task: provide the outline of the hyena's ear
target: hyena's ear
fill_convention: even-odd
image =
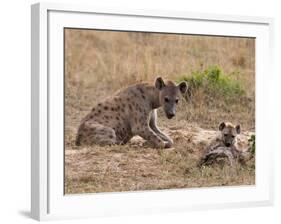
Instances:
[[[160,90],[165,87],[165,84],[162,78],[161,77],[157,77],[155,83],[155,87]]]
[[[226,126],[225,122],[221,122],[219,126],[219,130],[222,131],[225,127]]]
[[[179,89],[182,94],[185,94],[188,88],[188,85],[186,81],[182,81],[182,82],[178,84]]]
[[[237,134],[240,134],[241,130],[241,128],[240,124],[235,127]]]

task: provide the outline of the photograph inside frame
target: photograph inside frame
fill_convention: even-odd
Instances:
[[[64,28],[64,35],[64,184],[65,194],[132,191],[228,186],[255,185],[255,38],[142,32]]]

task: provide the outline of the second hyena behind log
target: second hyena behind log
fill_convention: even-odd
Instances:
[[[187,82],[182,82],[177,85],[171,81],[164,82],[162,78],[158,77],[153,85],[142,83],[130,86],[114,95],[97,104],[87,116],[82,121],[79,127],[76,139],[76,145],[87,144],[85,145],[98,144],[102,145],[123,144],[128,142],[133,136],[138,135],[150,142],[155,148],[167,148],[172,147],[173,141],[171,138],[159,130],[157,126],[157,108],[163,107],[165,113],[167,118],[170,119],[176,115],[176,106],[179,101],[180,96],[187,91]]]
[[[237,150],[237,147],[236,136],[240,134],[241,130],[241,126],[239,125],[234,126],[234,125],[229,122],[224,122],[220,123],[219,128],[220,133],[211,143],[207,148],[199,164],[200,166],[203,165],[209,165],[217,161],[217,159],[222,158],[227,158],[231,165],[232,165],[234,160],[242,159],[244,155],[241,151]]]

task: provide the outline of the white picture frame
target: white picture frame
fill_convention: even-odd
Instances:
[[[38,3],[31,6],[32,48],[32,124],[31,175],[32,179],[31,188],[31,213],[33,218],[39,220],[108,216],[145,213],[182,211],[198,209],[241,207],[272,205],[273,201],[273,146],[270,140],[270,135],[266,132],[270,127],[270,112],[273,107],[268,99],[271,84],[272,72],[273,28],[274,20],[270,18],[208,14],[185,12],[175,12],[140,10],[98,9],[94,7],[43,3]],[[116,30],[126,30],[158,32],[183,33],[207,35],[238,36],[256,37],[256,134],[257,138],[256,163],[256,184],[252,186],[202,188],[133,192],[88,194],[71,196],[71,195],[64,196],[63,178],[64,166],[63,149],[63,52],[63,27],[90,28]]]

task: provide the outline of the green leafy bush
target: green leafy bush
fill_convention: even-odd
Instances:
[[[191,91],[193,92],[199,89],[203,89],[205,93],[211,96],[215,96],[222,97],[227,99],[243,95],[245,92],[241,85],[241,83],[234,79],[232,74],[224,74],[222,70],[217,66],[213,66],[203,71],[195,71],[188,75],[181,75],[177,81],[180,82],[184,80],[188,82]]]
[[[255,134],[251,135],[250,139],[248,140],[250,143],[250,151],[254,156],[255,152],[255,135],[253,135]]]

